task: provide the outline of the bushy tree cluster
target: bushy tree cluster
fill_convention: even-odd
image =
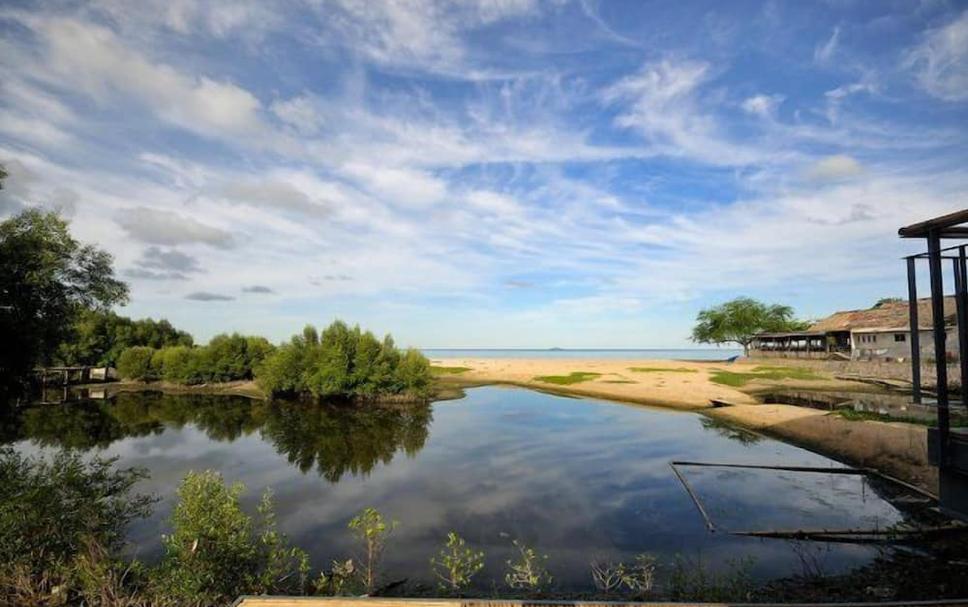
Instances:
[[[381,342],[370,331],[362,331],[359,326],[350,327],[341,321],[335,321],[320,333],[313,326],[307,326],[302,333],[276,349],[257,369],[256,378],[263,390],[274,396],[344,397],[361,400],[374,400],[399,395],[404,397],[423,398],[428,394],[431,377],[429,360],[414,348],[402,351],[395,346],[392,336],[387,335]]]
[[[146,346],[134,346],[123,351],[119,358],[117,367],[121,378],[144,381],[160,379],[175,383],[188,385],[204,383],[251,379],[255,376],[255,369],[275,348],[263,337],[221,334],[212,338],[206,346],[194,347],[187,345],[178,345],[160,348],[153,348]]]
[[[58,215],[30,208],[0,223],[0,345],[0,401],[6,393],[14,394],[33,366],[47,364],[54,358],[58,345],[68,338],[79,313],[88,309],[106,309],[127,299],[127,286],[114,277],[111,254],[91,245],[82,245],[71,236],[67,222]]]
[[[59,346],[56,357],[62,364],[71,365],[116,366],[123,351],[131,347],[140,346],[158,349],[174,346],[193,346],[193,338],[189,333],[176,329],[168,320],[140,319],[131,319],[109,311],[85,310],[79,316],[74,325],[73,336]]]

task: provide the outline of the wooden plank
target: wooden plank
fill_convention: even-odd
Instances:
[[[703,607],[725,607],[725,603],[669,602],[576,601],[550,600],[499,600],[477,599],[414,599],[322,597],[242,597],[235,603],[236,607],[686,607],[690,606]],[[875,602],[832,603],[759,603],[756,607],[962,607],[968,606],[968,599],[940,599],[942,600]],[[738,603],[729,603],[734,607],[750,604]]]
[[[954,226],[968,222],[968,208],[949,214],[924,221],[900,228],[898,232],[900,237],[922,237],[926,236],[928,231],[942,229],[946,229],[950,232]]]

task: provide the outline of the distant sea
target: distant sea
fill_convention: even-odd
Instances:
[[[546,358],[631,359],[715,360],[723,360],[743,353],[741,349],[719,348],[670,349],[500,349],[483,348],[473,349],[425,348],[421,351],[429,358]]]

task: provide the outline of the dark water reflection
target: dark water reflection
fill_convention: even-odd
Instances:
[[[3,440],[28,453],[64,446],[119,456],[121,465],[144,466],[152,473],[141,489],[161,496],[153,517],[133,527],[130,538],[143,558],[156,557],[177,483],[189,469],[212,469],[247,485],[246,505],[252,507],[266,486],[275,492],[280,527],[321,566],[334,558],[353,555],[345,525],[358,510],[371,505],[401,523],[386,558],[389,577],[430,580],[426,563],[451,529],[488,554],[484,585],[501,580],[511,538],[519,538],[550,555],[550,567],[562,589],[590,589],[588,562],[597,556],[619,559],[650,551],[668,563],[679,553],[716,567],[729,560],[751,555],[758,578],[796,575],[802,566],[796,548],[785,542],[708,533],[695,508],[669,467],[670,460],[683,459],[741,463],[839,466],[836,462],[796,447],[717,424],[695,414],[563,398],[530,391],[490,387],[470,390],[465,399],[428,406],[357,409],[303,404],[268,404],[239,398],[126,394],[109,401],[49,405],[22,411],[17,418],[0,421]],[[726,528],[796,527],[801,521],[832,527],[887,526],[901,519],[900,513],[857,477],[694,470],[687,473],[711,511]],[[876,555],[869,547],[838,545],[823,553],[827,572],[838,572],[866,563]]]

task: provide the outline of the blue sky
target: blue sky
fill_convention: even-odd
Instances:
[[[0,197],[0,217],[32,204],[62,210],[79,238],[109,249],[133,294],[123,314],[168,318],[203,339],[233,329],[283,339],[304,325],[342,318],[417,346],[560,347],[684,347],[697,310],[741,294],[791,305],[805,318],[871,304],[882,296],[904,295],[902,256],[915,245],[897,240],[898,226],[968,206],[968,3],[943,1],[705,2],[470,0],[464,2],[333,0],[224,2],[101,0],[92,2],[3,3],[0,14],[0,159],[11,175]]]

